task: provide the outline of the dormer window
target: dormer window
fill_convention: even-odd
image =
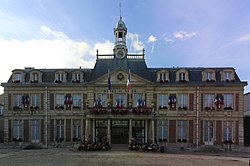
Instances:
[[[224,80],[226,81],[230,81],[231,79],[231,72],[227,72],[229,71],[225,72],[224,73]]]
[[[188,70],[184,69],[179,69],[176,73],[176,81],[182,82],[186,82],[189,81],[189,75]]]
[[[19,83],[21,80],[21,73],[15,73],[14,76],[13,82],[15,83]]]
[[[66,73],[62,71],[60,71],[56,73],[55,78],[55,82],[58,83],[66,82]]]
[[[57,76],[57,80],[63,81],[63,74],[58,74]]]
[[[30,81],[33,83],[37,83],[39,79],[39,77],[38,73],[32,73],[31,77],[32,77]]]
[[[202,71],[202,81],[210,82],[214,82],[216,80],[215,75],[215,70],[213,69],[206,69]]]
[[[73,72],[72,73],[72,81],[71,79],[72,83],[79,83],[83,81],[84,79],[84,75],[82,71],[78,70],[77,70]]]
[[[179,73],[179,80],[182,81],[186,81],[185,77],[185,73],[183,72],[181,73]]]
[[[210,81],[211,80],[213,79],[213,73],[211,72],[206,72],[205,75],[205,79]]]
[[[72,82],[75,83],[80,83],[81,77],[82,76],[78,73],[74,73],[76,74],[73,74],[73,78]]]
[[[160,81],[165,81],[166,79],[166,73],[160,73]]]
[[[168,82],[169,80],[169,75],[168,71],[164,70],[162,70],[158,72],[157,75],[157,81],[162,82]]]
[[[222,71],[221,74],[221,79],[222,77],[221,81],[231,82],[235,81],[234,74],[234,70],[232,69],[226,69]]]

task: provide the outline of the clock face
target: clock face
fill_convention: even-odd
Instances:
[[[125,54],[124,53],[122,50],[117,51],[117,55],[116,53],[117,58],[121,59],[122,58],[123,58]]]

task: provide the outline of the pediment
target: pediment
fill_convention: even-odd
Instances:
[[[122,69],[119,69],[111,71],[109,75],[110,75],[111,84],[113,87],[113,85],[117,86],[122,85],[126,86],[128,78],[129,72]],[[130,72],[130,81],[132,85],[139,85],[146,84],[150,84],[151,82],[137,75],[131,71]],[[107,73],[97,79],[90,82],[91,84],[96,85],[107,85],[108,81],[108,71]]]

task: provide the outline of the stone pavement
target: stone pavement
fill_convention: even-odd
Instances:
[[[77,147],[57,148],[52,148],[36,150],[24,150],[17,147],[13,148],[13,147],[0,146],[0,166],[66,166],[86,166],[91,165],[115,166],[119,165],[123,166],[137,166],[144,165],[149,166],[153,165],[160,166],[162,165],[167,166],[249,166],[249,161],[250,153],[235,152],[221,153],[193,152],[188,151],[168,152],[164,153],[148,152],[135,152],[126,150],[118,149],[113,149],[110,151],[88,152],[84,151],[76,151]]]

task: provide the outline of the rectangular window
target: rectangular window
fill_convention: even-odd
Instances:
[[[212,145],[213,143],[213,136],[214,138],[213,134],[214,130],[213,121],[205,121],[205,125],[204,140],[206,145]]]
[[[207,108],[213,108],[214,106],[214,99],[215,99],[213,94],[204,94],[204,104],[205,108],[209,109]]]
[[[40,94],[31,94],[31,106],[34,107],[38,107],[39,109],[40,105]]]
[[[166,99],[168,99],[168,95],[166,94],[158,94],[158,103],[157,101],[158,105],[158,108],[167,108],[167,104],[168,100]]]
[[[133,107],[137,107],[137,106],[141,101],[142,103],[143,98],[142,100],[142,93],[134,93],[133,98]]]
[[[187,107],[187,94],[179,94],[178,97],[178,108],[182,109],[186,109]]]
[[[13,138],[18,139],[18,138],[22,138],[22,121],[20,120],[13,120]]]
[[[166,80],[166,74],[164,73],[160,73],[160,80]]]
[[[231,72],[224,72],[224,80],[231,80]]]
[[[40,135],[39,128],[39,120],[31,120],[31,138],[32,142],[39,142],[40,137],[38,136]]]
[[[64,138],[64,120],[56,120],[56,138],[60,139],[61,138],[65,139]]]
[[[159,120],[158,123],[159,121],[158,126],[159,124],[158,133],[159,141],[167,141],[168,135],[168,124],[167,126],[168,121],[166,120]]]
[[[73,103],[73,107],[81,107],[81,102],[82,98],[81,100],[81,94],[74,94],[72,95]]]
[[[56,104],[55,102],[56,106],[64,106],[64,102],[65,96],[62,94],[56,94],[56,102],[55,100]]]
[[[57,74],[57,80],[63,81],[64,78],[64,74]]]
[[[21,107],[22,99],[22,95],[20,94],[15,94],[13,95],[14,101],[14,107]]]
[[[179,78],[180,82],[181,80],[185,80],[185,73],[179,73]]]
[[[38,81],[38,73],[33,73],[32,76],[32,81]]]
[[[205,79],[208,80],[213,80],[213,76],[212,78],[213,74],[212,72],[206,72],[205,75]]]
[[[126,94],[115,94],[114,102],[112,102],[116,104],[117,107],[117,105],[126,107],[127,103],[127,101],[125,95]]]
[[[80,80],[80,73],[79,75],[78,73],[74,75],[75,80]]]
[[[18,79],[20,82],[21,78],[21,74],[19,73],[15,73],[15,78],[13,79],[17,81]]]
[[[82,121],[79,120],[73,120],[73,138],[81,138],[81,128],[80,124],[82,124],[80,122]]]
[[[178,122],[178,142],[183,141],[183,139],[187,139],[187,133],[186,135],[187,125],[187,121],[185,120],[181,120],[179,121]]]
[[[106,102],[107,94],[103,94],[99,93],[98,95],[97,93],[97,101],[100,102],[101,106],[106,107]]]
[[[231,121],[224,121],[223,124],[223,141],[232,141],[232,131],[233,127],[232,126],[233,122]]]
[[[233,95],[231,94],[224,94],[224,109],[225,107],[229,108],[233,108]]]

